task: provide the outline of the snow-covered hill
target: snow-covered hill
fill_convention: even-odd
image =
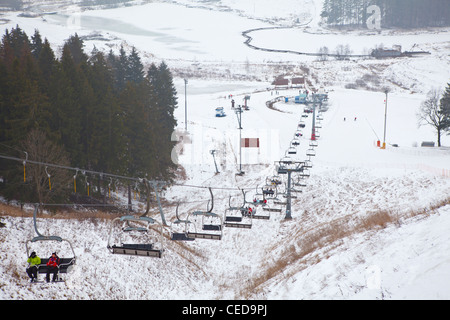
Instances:
[[[25,271],[26,262],[25,241],[34,237],[33,220],[28,217],[3,217],[6,228],[0,228],[0,299],[289,299],[449,299],[449,236],[447,231],[450,226],[450,136],[443,137],[443,148],[420,148],[421,142],[436,140],[430,127],[417,127],[416,113],[428,90],[433,87],[444,87],[450,76],[448,30],[415,31],[414,43],[432,54],[419,58],[394,60],[318,61],[314,58],[253,50],[244,44],[243,31],[257,28],[294,25],[296,29],[263,30],[252,34],[255,46],[314,51],[326,43],[332,48],[338,43],[349,43],[355,52],[384,43],[412,46],[411,32],[385,32],[373,37],[356,33],[335,34],[331,44],[327,30],[320,27],[317,13],[322,1],[283,1],[284,7],[269,1],[198,1],[178,0],[112,9],[81,11],[77,7],[63,8],[55,14],[30,18],[22,17],[17,13],[4,13],[4,29],[18,25],[30,35],[37,29],[57,48],[74,32],[84,37],[87,51],[94,46],[105,50],[136,46],[146,63],[165,60],[174,71],[178,95],[178,136],[185,135],[185,84],[183,78],[187,78],[188,139],[183,139],[179,160],[188,178],[164,192],[169,204],[164,206],[167,221],[175,220],[175,203],[180,202],[180,214],[183,218],[194,209],[205,209],[209,198],[208,186],[213,187],[214,211],[222,216],[228,206],[242,204],[243,197],[238,188],[245,188],[249,201],[275,172],[274,162],[284,156],[302,118],[306,124],[295,159],[307,160],[312,116],[302,117],[304,107],[284,100],[298,94],[298,89],[275,88],[270,84],[276,76],[306,76],[315,88],[323,86],[330,92],[329,110],[323,113],[322,126],[306,185],[293,201],[292,220],[284,220],[285,213],[271,213],[270,221],[254,220],[250,230],[224,228],[222,241],[197,240],[184,243],[169,241],[170,228],[164,228],[164,253],[161,259],[112,255],[107,249],[110,221],[96,218],[58,219],[38,219],[38,226],[41,233],[58,235],[71,241],[78,259],[73,272],[67,275],[65,283],[28,285]],[[250,110],[243,113],[242,137],[260,138],[260,149],[242,149],[243,176],[236,176],[239,165],[239,131],[230,96],[241,106],[248,94]],[[377,140],[383,140],[385,105],[383,86],[389,87],[386,139],[387,150],[376,148]],[[32,245],[43,258],[56,249],[61,255],[70,254],[67,247]],[[345,88],[359,79],[373,79],[366,84],[371,90]],[[216,118],[214,109],[222,105],[228,117]],[[220,174],[216,173],[211,149],[219,150],[216,157]],[[265,103],[276,98],[280,100],[269,109]],[[160,221],[157,210],[153,209],[153,216]]]

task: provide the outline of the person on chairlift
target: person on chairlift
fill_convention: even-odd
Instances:
[[[27,262],[29,265],[26,271],[31,280],[31,282],[36,282],[38,277],[38,265],[41,264],[41,259],[35,254],[37,253],[33,251],[27,260]]]
[[[46,281],[49,282],[50,280],[50,273],[53,273],[53,277],[52,280],[53,282],[57,281],[58,275],[57,276],[58,273],[60,260],[58,256],[57,257],[56,252],[53,252],[47,263],[48,268],[46,276]]]

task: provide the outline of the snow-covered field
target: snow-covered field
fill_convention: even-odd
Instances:
[[[268,109],[266,102],[275,98],[295,96],[299,89],[276,89],[269,84],[278,75],[295,76],[305,74],[316,88],[323,86],[329,91],[329,110],[323,113],[322,126],[306,185],[293,201],[292,220],[284,220],[285,213],[272,213],[269,221],[253,220],[251,230],[224,228],[222,241],[197,240],[183,243],[168,240],[170,228],[164,228],[164,253],[161,259],[130,257],[110,254],[107,249],[110,221],[91,219],[38,219],[40,233],[58,235],[72,242],[77,259],[73,272],[67,275],[65,284],[27,284],[25,242],[34,236],[33,219],[4,217],[7,228],[0,228],[0,299],[203,299],[449,299],[450,204],[450,162],[450,136],[444,136],[442,148],[421,148],[421,141],[436,141],[435,134],[430,127],[417,127],[417,110],[431,87],[445,87],[450,77],[449,30],[402,32],[383,31],[381,35],[371,36],[354,32],[335,35],[320,26],[318,18],[322,1],[283,0],[284,7],[272,1],[202,1],[178,0],[112,9],[80,11],[76,6],[57,8],[56,14],[27,18],[18,16],[18,12],[4,13],[3,29],[19,26],[31,36],[36,28],[58,49],[75,32],[84,37],[87,52],[94,46],[103,50],[137,47],[146,63],[166,61],[175,74],[179,108],[175,111],[178,121],[177,140],[184,136],[181,150],[177,149],[179,161],[188,177],[165,192],[164,197],[172,203],[180,202],[181,219],[194,209],[205,209],[209,198],[208,187],[213,187],[215,212],[222,216],[229,205],[240,205],[244,199],[238,188],[244,188],[249,201],[275,172],[274,162],[283,157],[301,119],[307,122],[295,158],[304,162],[309,145],[312,115],[302,119],[303,106],[285,102],[283,98]],[[385,60],[319,61],[310,57],[253,50],[245,45],[241,33],[249,29],[291,25],[295,29],[269,29],[251,33],[254,45],[269,48],[315,51],[326,44],[332,51],[337,44],[349,44],[356,53],[381,44],[401,44],[406,51],[413,45],[432,54],[412,59]],[[243,176],[236,176],[239,165],[239,129],[229,94],[241,106],[247,94],[250,109],[242,114],[242,137],[260,139],[260,149],[242,149]],[[367,74],[378,77],[377,90],[349,89],[344,88]],[[383,141],[385,108],[383,86],[389,87],[385,151],[376,147],[377,140]],[[56,249],[62,257],[67,247],[32,245],[43,258]],[[175,205],[164,206],[167,221],[174,222]],[[185,130],[185,85],[183,77],[189,74],[187,87],[187,134]],[[214,108],[224,106],[227,117],[216,119]],[[211,149],[217,150],[216,159],[220,173],[216,173]],[[155,207],[154,218],[161,220]]]

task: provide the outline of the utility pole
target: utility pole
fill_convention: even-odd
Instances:
[[[235,109],[235,112],[237,116],[239,127],[239,150],[239,163],[240,163],[239,167],[239,171],[238,175],[243,175],[244,173],[242,170],[242,141],[241,132],[243,128],[242,127],[242,113],[243,113],[241,105],[239,105],[239,107]]]
[[[312,129],[311,140],[316,140],[315,128],[315,124],[316,106],[316,95],[313,93],[312,92],[313,98],[313,108],[312,125]]]
[[[384,128],[384,133],[383,144],[381,148],[381,149],[385,149],[386,147],[386,129],[387,115],[388,97],[388,93],[389,91],[386,87],[385,91],[384,91],[386,96],[385,101],[385,111]]]
[[[184,79],[185,87],[185,131],[187,131],[187,86],[188,80],[186,79]]]
[[[288,170],[287,172],[288,176],[287,195],[286,212],[285,219],[290,220],[288,219],[292,219],[291,210],[291,176],[292,170]]]
[[[216,172],[217,175],[219,173],[215,157],[215,154],[217,150],[210,150],[211,155],[212,154],[214,161]]]

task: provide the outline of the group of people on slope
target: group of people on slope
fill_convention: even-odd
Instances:
[[[59,268],[60,260],[56,253],[57,252],[53,252],[46,265],[47,265],[46,281],[50,283],[50,274],[53,274],[52,281],[54,282],[58,280],[58,272]],[[26,271],[32,282],[37,282],[38,276],[38,267],[41,263],[41,259],[36,254],[36,252],[32,252],[27,261],[29,265]]]

